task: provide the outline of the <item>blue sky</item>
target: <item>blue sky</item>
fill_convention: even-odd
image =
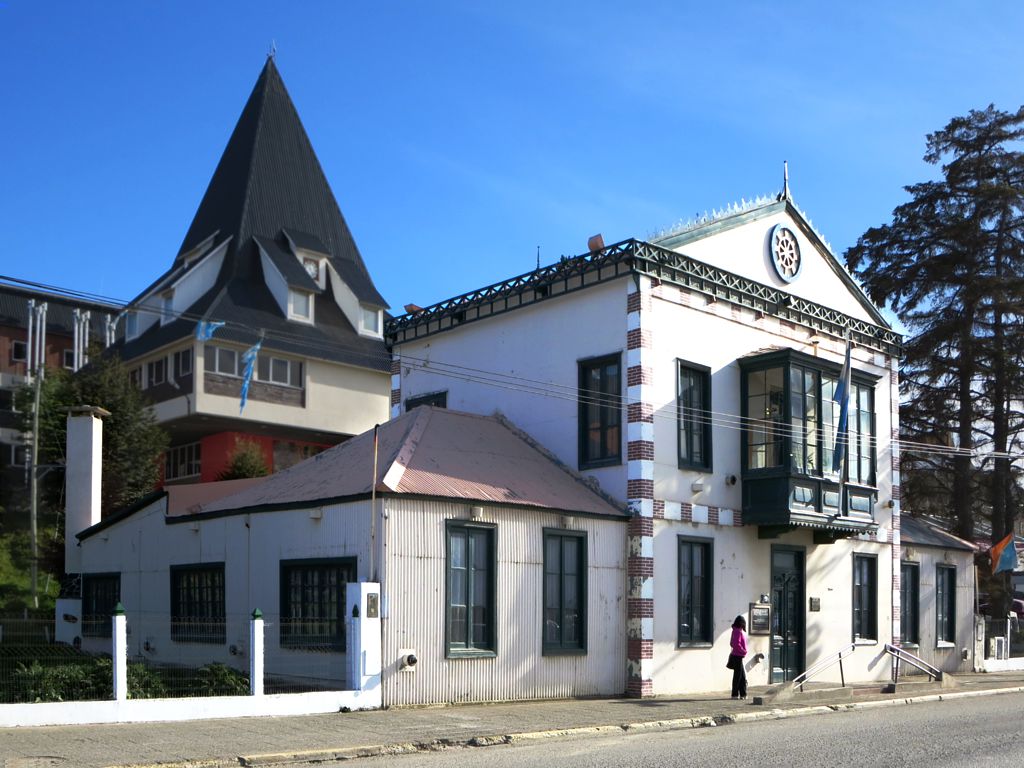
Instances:
[[[428,304],[530,270],[540,245],[542,264],[585,250],[587,237],[601,231],[607,243],[650,234],[713,208],[781,189],[783,160],[789,160],[792,195],[839,254],[905,199],[902,187],[935,174],[921,159],[927,134],[973,108],[1021,106],[1024,5],[996,1],[979,14],[976,3],[833,3],[547,2],[209,2],[0,0],[0,228],[0,273],[128,300],[170,265],[272,42],[276,42],[277,63],[373,278],[396,312],[406,303]]]

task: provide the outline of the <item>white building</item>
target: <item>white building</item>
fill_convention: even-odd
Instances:
[[[631,509],[628,561],[628,694],[639,696],[724,689],[729,682],[724,668],[732,619],[747,615],[751,631],[748,675],[752,685],[786,681],[852,642],[857,650],[845,663],[847,680],[882,680],[892,671],[883,645],[900,636],[900,494],[897,447],[899,338],[785,193],[677,231],[654,242],[625,241],[396,318],[385,329],[393,348],[392,415],[424,402],[482,414],[499,408],[513,423]],[[844,473],[832,471],[840,406],[833,399],[849,338],[852,349],[852,382]],[[958,579],[959,605],[968,605],[966,580]],[[839,678],[835,667],[824,678]]]
[[[625,688],[627,512],[598,493],[501,419],[423,407],[267,479],[170,487],[101,522],[89,487],[98,488],[98,417],[87,413],[69,422],[69,453],[76,461],[69,478],[80,491],[68,512],[69,565],[83,572],[81,608],[67,599],[58,606],[58,634],[71,643],[76,635],[86,650],[109,650],[110,615],[119,601],[127,613],[129,654],[157,664],[190,665],[216,661],[246,669],[249,616],[258,608],[266,619],[265,666],[269,689],[347,687],[345,583],[380,582],[383,667],[381,681],[384,705],[619,695]]]

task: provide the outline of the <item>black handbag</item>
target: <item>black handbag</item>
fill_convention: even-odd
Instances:
[[[730,654],[727,663],[726,668],[734,670],[740,668],[740,660],[737,656]]]

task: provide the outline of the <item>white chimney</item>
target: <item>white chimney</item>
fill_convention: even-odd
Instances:
[[[110,412],[96,406],[80,406],[70,409],[67,420],[66,457],[65,572],[69,574],[82,573],[81,551],[76,535],[101,520],[102,418],[110,416]]]

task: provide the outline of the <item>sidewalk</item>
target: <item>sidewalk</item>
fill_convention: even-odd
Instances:
[[[713,694],[647,699],[607,699],[452,706],[281,718],[256,718],[173,723],[73,726],[0,729],[0,756],[3,768],[50,768],[56,766],[99,768],[104,766],[201,764],[205,767],[270,765],[414,751],[445,746],[481,746],[578,733],[666,728],[687,728],[838,711],[865,706],[906,703],[916,700],[954,700],[958,697],[1024,691],[1024,672],[957,675],[958,687],[924,696],[917,694],[863,694],[851,699],[839,696],[761,706]],[[753,696],[764,689],[752,689]]]

